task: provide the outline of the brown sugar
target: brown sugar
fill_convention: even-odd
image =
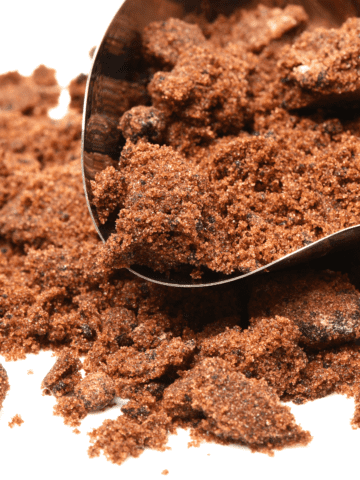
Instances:
[[[19,111],[25,115],[43,115],[48,109],[57,105],[58,100],[60,93],[60,89],[57,83],[54,70],[41,65],[33,73],[31,77],[23,77],[17,72],[11,72],[0,75],[0,111]]]
[[[127,141],[119,162],[98,175],[92,185],[95,205],[101,222],[105,222],[110,213],[119,211],[115,232],[108,240],[102,257],[108,265],[117,262],[118,266],[146,265],[156,270],[165,271],[185,264],[194,266],[193,276],[201,277],[203,266],[224,273],[252,271],[323,237],[359,223],[360,219],[356,191],[358,176],[359,140],[338,119],[323,111],[306,116],[296,108],[320,105],[321,99],[328,105],[338,97],[342,101],[353,101],[357,94],[355,54],[358,40],[358,19],[350,19],[339,29],[318,28],[301,34],[309,19],[302,7],[289,5],[284,9],[259,6],[254,10],[236,12],[227,22],[223,19],[205,29],[207,38],[199,36],[199,27],[174,19],[149,25],[143,35],[144,53],[157,70],[147,86],[152,106],[137,106],[122,115],[120,129]],[[326,78],[319,80],[319,65],[326,65]],[[200,180],[186,182],[185,170]],[[202,182],[195,205],[190,192],[196,192]],[[114,123],[102,137],[102,146]],[[172,207],[181,202],[181,211]],[[93,124],[90,118],[88,127],[92,132]],[[209,217],[200,216],[199,208]],[[174,181],[178,190],[174,198]]]
[[[320,267],[312,265],[210,288],[177,289],[148,283],[117,267],[141,263],[162,271],[185,264],[191,266],[193,276],[200,276],[204,265],[219,272],[250,271],[340,229],[359,223],[359,118],[356,110],[345,116],[341,103],[357,98],[357,80],[349,87],[354,72],[344,61],[356,66],[357,18],[334,30],[317,29],[301,7],[289,5],[282,9],[262,6],[247,11],[240,9],[229,18],[221,17],[211,24],[202,19],[198,25],[175,19],[148,25],[140,41],[146,71],[133,82],[101,75],[94,89],[94,109],[86,126],[93,148],[85,153],[94,165],[101,160],[107,167],[93,182],[94,201],[101,223],[119,211],[115,233],[103,247],[88,214],[81,181],[81,111],[86,78],[81,75],[70,84],[71,110],[62,120],[54,121],[46,115],[60,92],[53,71],[40,66],[29,78],[13,72],[0,77],[0,353],[8,360],[16,360],[48,348],[57,356],[41,387],[56,398],[54,413],[75,430],[89,413],[112,407],[115,396],[128,400],[117,419],[106,421],[90,433],[90,457],[102,454],[118,465],[131,456],[137,457],[147,448],[165,450],[169,435],[179,427],[190,429],[194,445],[205,440],[226,444],[238,444],[267,453],[288,446],[308,444],[312,436],[298,425],[284,400],[299,404],[338,392],[355,398],[354,428],[360,426],[359,361],[359,254],[350,250],[347,264],[338,253],[330,271],[327,256]],[[0,405],[9,389],[6,371],[0,366]],[[329,73],[317,83],[314,76],[321,62]],[[119,45],[112,38],[107,47],[115,51]]]
[[[292,46],[283,51],[283,59],[278,66],[282,68],[291,89],[286,91],[285,100],[289,108],[300,108],[315,104],[334,103],[359,99],[359,80],[356,73],[359,63],[359,59],[357,53],[360,43],[359,35],[360,31],[360,21],[356,18],[348,19],[339,29],[328,29],[320,28],[310,32],[306,32],[297,39]]]
[[[74,79],[70,82],[69,86],[70,102],[69,107],[77,110],[81,113],[83,109],[84,98],[87,80],[87,75],[81,74]]]
[[[161,451],[166,450],[170,420],[164,412],[157,414],[155,413],[146,417],[143,421],[134,420],[123,415],[114,420],[105,420],[103,425],[89,433],[90,441],[94,444],[89,447],[89,454],[90,458],[98,456],[102,449],[106,457],[114,463],[120,464],[130,456],[137,457],[141,455],[145,448],[149,448]]]
[[[273,280],[264,282],[260,278],[254,288],[249,303],[250,323],[255,325],[265,317],[272,319],[277,315],[288,318],[297,325],[301,333],[300,342],[305,345],[318,348],[354,340],[360,336],[360,294],[349,281],[346,275],[329,271],[316,272],[306,271],[305,272],[283,273],[274,276]]]
[[[138,139],[142,138],[153,143],[158,143],[162,140],[162,135],[166,127],[165,118],[163,112],[153,107],[137,106],[128,111],[121,117],[119,127],[125,139],[130,139],[134,144]]]
[[[292,321],[284,317],[276,316],[272,318],[258,318],[256,323],[248,329],[241,332],[238,327],[228,328],[220,334],[204,339],[200,345],[200,357],[219,357],[225,360],[248,378],[265,379],[268,384],[280,396],[284,394],[290,386],[296,384],[300,379],[301,373],[306,366],[308,362],[305,352],[298,344],[301,337],[299,329]]]
[[[0,410],[1,410],[3,403],[8,392],[10,388],[7,373],[3,366],[0,363]]]
[[[196,439],[197,435],[226,442],[231,441],[249,446],[253,450],[263,450],[272,453],[272,449],[281,448],[285,445],[300,444],[307,444],[311,439],[311,435],[297,426],[289,408],[281,404],[278,398],[263,380],[249,379],[239,372],[234,371],[228,363],[218,358],[211,358],[203,361],[168,388],[164,396],[164,407],[170,411],[172,416],[188,417],[189,413],[198,419],[193,435]]]
[[[57,86],[56,72],[55,69],[51,69],[49,68],[44,65],[39,65],[34,71],[32,75],[34,81],[37,85],[42,86]]]
[[[229,19],[220,16],[208,29],[211,34],[211,40],[223,46],[230,42],[241,43],[245,48],[255,52],[259,52],[273,41],[282,39],[284,37],[288,41],[301,31],[308,22],[309,18],[303,7],[296,5],[287,5],[284,9],[280,8],[270,8],[261,4],[252,10],[245,10],[236,11]]]
[[[195,347],[195,342],[191,340],[185,342],[178,338],[174,338],[169,341],[162,341],[158,347],[144,352],[139,352],[133,347],[122,347],[114,354],[108,356],[106,370],[112,378],[115,374],[118,378],[117,384],[117,388],[121,388],[120,385],[128,379],[133,384],[144,383],[162,376],[173,367],[179,367],[185,364]]]
[[[121,180],[123,196],[121,202],[124,206],[117,222],[117,234],[113,236],[104,250],[104,262],[108,265],[116,264],[120,267],[127,264],[131,257],[135,263],[151,264],[153,257],[158,269],[165,269],[180,262],[187,263],[191,257],[195,258],[190,262],[198,265],[201,261],[196,257],[205,258],[210,262],[214,249],[210,253],[206,247],[195,248],[214,237],[214,223],[221,224],[221,216],[216,210],[216,197],[209,192],[209,184],[197,165],[191,167],[184,157],[170,147],[153,145],[141,141],[135,145],[128,141],[122,153],[122,160],[124,167]],[[110,167],[98,176],[93,190],[97,205],[102,201],[103,193],[111,194],[116,174]],[[108,211],[99,210],[103,222],[106,218]],[[160,248],[162,261],[160,262],[158,253]],[[167,162],[170,155],[172,159],[171,165]],[[178,252],[177,257],[172,256],[174,251]],[[109,208],[113,210],[113,202]],[[149,224],[150,216],[153,220]],[[158,168],[161,163],[162,169]]]
[[[180,55],[186,51],[190,47],[196,45],[200,45],[205,42],[205,38],[199,26],[195,24],[191,24],[175,18],[171,18],[164,22],[153,22],[144,29],[143,34],[143,45],[144,55],[152,61],[168,67],[173,67],[176,63]]]
[[[76,396],[72,395],[68,396],[57,397],[57,403],[54,407],[53,411],[55,415],[64,417],[64,424],[72,427],[76,427],[81,425],[81,420],[87,416],[88,412],[82,400]]]
[[[48,395],[52,394],[55,396],[62,396],[74,390],[75,385],[79,383],[81,379],[81,375],[79,371],[82,366],[81,361],[73,356],[71,352],[64,350],[56,361],[54,365],[42,381],[42,387],[44,394]]]
[[[246,76],[252,64],[246,61],[246,55],[242,55],[236,48],[219,50],[215,49],[209,45],[191,47],[187,52],[180,56],[174,68],[169,72],[156,72],[148,87],[154,107],[164,111],[167,116],[172,115],[174,119],[187,123],[190,127],[207,127],[214,131],[219,131],[223,134],[236,132],[245,125],[248,114],[249,88]]]
[[[206,265],[212,269],[230,273],[235,270],[246,272],[271,262],[292,251],[330,234],[359,222],[359,214],[354,187],[358,180],[357,162],[359,147],[358,138],[344,131],[338,121],[316,121],[295,116],[277,108],[268,119],[256,117],[258,135],[241,134],[237,137],[224,137],[206,150],[206,164],[193,162],[170,147],[160,147],[140,141],[135,145],[128,143],[121,156],[122,172],[107,171],[98,176],[93,186],[97,205],[104,205],[103,198],[112,194],[102,184],[111,185],[111,191],[115,191],[110,209],[115,210],[116,200],[120,195],[122,208],[117,223],[117,233],[109,239],[106,256],[110,258],[120,254],[121,265],[146,264],[158,270],[165,269],[164,256],[167,248],[177,252],[176,256],[167,254],[169,268],[177,264],[186,263],[197,266]],[[170,169],[169,158],[175,168],[194,173],[206,188],[206,195],[197,196],[198,207],[194,209],[194,201],[187,202],[187,183],[177,184],[176,197],[171,196],[176,178],[175,173],[168,177],[165,169]],[[190,228],[185,230],[183,222],[177,221],[178,211],[170,208],[170,202],[176,204],[183,197],[181,214]],[[138,169],[142,176],[126,177],[128,165]],[[159,185],[168,196],[161,195],[161,189],[152,190],[152,183],[161,178]],[[196,212],[205,205],[208,218]],[[151,242],[144,242],[144,235],[153,237]],[[148,172],[139,169],[146,161]],[[136,179],[136,183],[128,189],[127,183]],[[155,206],[163,209],[160,216]],[[116,189],[117,176],[121,179]],[[293,135],[287,135],[290,127]],[[103,216],[103,207],[98,212]],[[157,259],[156,248],[160,249]],[[185,182],[185,174],[180,177]]]
[[[290,387],[283,398],[287,401],[291,399],[294,403],[301,404],[309,400],[313,400],[334,393],[341,393],[352,397],[358,393],[359,373],[359,345],[345,345],[331,350],[325,350],[318,353],[311,353],[308,355],[309,361],[306,367],[302,372],[298,382],[292,387]]]
[[[75,386],[74,394],[84,402],[85,408],[89,411],[94,411],[102,409],[112,401],[115,395],[114,383],[110,377],[101,373],[94,373],[88,375]]]
[[[168,475],[169,473],[170,472],[166,469],[165,469],[160,473],[163,475]]]
[[[16,414],[11,420],[8,424],[9,427],[12,428],[16,425],[19,426],[21,426],[24,422],[20,415],[18,414]]]

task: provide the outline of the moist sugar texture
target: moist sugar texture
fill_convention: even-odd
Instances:
[[[3,403],[4,400],[8,392],[10,387],[9,384],[7,373],[3,366],[0,363],[0,410],[1,410]]]
[[[119,136],[127,141],[119,159],[97,176],[92,183],[93,199],[100,223],[105,223],[111,213],[119,211],[115,231],[104,248],[103,257],[105,263],[118,266],[143,265],[165,272],[185,264],[194,266],[193,277],[201,277],[203,266],[226,274],[252,271],[319,239],[360,222],[358,195],[360,147],[358,136],[348,124],[339,120],[336,110],[345,106],[351,110],[359,100],[358,59],[360,19],[350,18],[339,28],[315,28],[302,7],[290,5],[283,9],[259,6],[255,9],[237,12],[229,19],[221,17],[212,24],[199,26],[175,19],[150,24],[142,34],[142,53],[155,71],[147,85],[148,101],[142,106],[135,106],[117,119]]]
[[[184,263],[194,265],[194,275],[201,275],[202,264],[223,272],[253,268],[344,226],[357,223],[359,117],[355,110],[349,119],[338,108],[340,98],[351,98],[343,80],[351,73],[341,62],[335,44],[349,48],[349,61],[358,62],[351,50],[356,43],[358,20],[352,19],[336,30],[316,30],[301,7],[289,6],[285,9],[262,7],[196,25],[173,19],[148,26],[143,35],[143,56],[155,66],[145,83],[100,79],[105,90],[104,111],[90,116],[90,128],[99,150],[91,153],[94,161],[104,156],[104,140],[113,132],[111,148],[116,153],[120,136],[127,140],[118,166],[108,154],[108,166],[92,186],[100,220],[104,222],[121,206],[115,235],[103,247],[89,217],[82,187],[80,160],[81,111],[85,80],[83,75],[71,82],[72,108],[63,120],[53,121],[47,115],[59,93],[52,71],[42,67],[26,78],[13,72],[0,77],[0,353],[8,360],[17,360],[46,349],[55,352],[53,364],[38,390],[57,399],[54,411],[73,429],[90,413],[112,407],[117,396],[128,400],[115,420],[106,420],[90,433],[89,457],[103,455],[119,465],[130,456],[137,457],[147,448],[166,450],[169,435],[181,426],[190,430],[193,446],[205,441],[246,446],[254,451],[272,454],[276,449],[309,443],[312,435],[297,424],[285,400],[301,404],[336,392],[355,398],[354,429],[360,425],[360,360],[359,351],[360,285],[358,249],[288,271],[210,288],[175,289],[146,282],[117,267],[140,260],[158,270]],[[323,62],[325,43],[333,53],[328,57],[329,86],[311,83],[313,57]],[[6,371],[0,366],[0,407],[9,387]],[[306,65],[311,70],[302,69],[307,87],[300,86],[297,67]],[[322,43],[315,40],[321,31]]]

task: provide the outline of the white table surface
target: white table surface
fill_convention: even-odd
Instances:
[[[290,404],[297,421],[312,433],[314,439],[308,447],[287,449],[276,453],[274,457],[258,453],[251,453],[247,448],[227,447],[214,444],[204,444],[198,448],[186,448],[190,437],[183,429],[169,439],[170,450],[163,452],[146,450],[140,458],[128,460],[121,466],[111,464],[103,456],[90,460],[87,455],[89,441],[86,432],[100,425],[107,418],[116,418],[119,413],[119,406],[102,413],[89,415],[82,423],[80,435],[74,434],[71,428],[64,425],[62,418],[53,416],[52,411],[55,398],[41,396],[40,383],[54,362],[51,352],[43,352],[38,355],[29,355],[26,360],[6,363],[0,355],[0,361],[8,372],[11,388],[0,414],[0,479],[9,480],[26,478],[39,480],[52,479],[82,479],[87,480],[111,478],[122,479],[222,479],[306,479],[359,478],[358,460],[360,453],[360,430],[353,430],[350,425],[354,407],[354,400],[335,395],[300,406]],[[27,76],[41,63],[56,69],[59,83],[64,87],[81,72],[88,73],[91,64],[88,55],[89,50],[99,42],[110,20],[117,10],[120,2],[112,0],[97,2],[78,0],[55,2],[40,0],[15,0],[11,2],[3,0],[0,4],[0,74],[13,69]],[[20,414],[25,422],[20,426],[8,427],[8,423],[15,414]],[[68,97],[64,92],[61,103],[66,104]],[[170,471],[167,477],[160,474],[165,468]],[[29,369],[33,369],[34,375],[26,374]],[[56,111],[54,117],[62,114]]]

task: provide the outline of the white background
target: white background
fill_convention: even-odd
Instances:
[[[7,370],[11,387],[0,415],[0,478],[6,480],[27,478],[40,480],[51,479],[155,479],[220,479],[277,479],[360,478],[358,463],[360,451],[360,430],[352,430],[350,423],[354,406],[354,400],[339,396],[333,396],[300,406],[290,404],[293,413],[304,429],[309,429],[314,438],[309,447],[287,449],[276,453],[272,458],[260,453],[252,454],[247,448],[225,447],[213,444],[204,444],[199,448],[187,448],[188,433],[180,430],[177,436],[171,436],[169,442],[170,450],[163,452],[146,451],[140,458],[128,460],[121,466],[111,464],[103,457],[89,460],[87,453],[89,442],[86,433],[101,424],[105,418],[116,418],[119,413],[119,406],[102,413],[88,416],[82,423],[80,436],[72,433],[72,429],[63,425],[62,418],[51,415],[55,399],[42,396],[40,388],[41,381],[54,362],[50,352],[43,352],[39,355],[29,355],[25,361],[6,362],[0,357],[0,361]],[[98,2],[79,0],[55,2],[37,0],[5,1],[0,2],[0,74],[14,69],[27,76],[41,63],[57,69],[58,81],[63,88],[79,73],[88,73],[91,63],[87,54],[93,46],[98,44],[108,24],[120,5],[119,1],[105,0]],[[20,414],[25,422],[19,427],[9,428],[8,423],[15,414]],[[68,97],[64,92],[61,102],[66,105]],[[63,113],[63,109],[52,113],[54,118]],[[166,477],[160,473],[166,468],[170,474]],[[26,374],[29,369],[34,371],[33,375]]]

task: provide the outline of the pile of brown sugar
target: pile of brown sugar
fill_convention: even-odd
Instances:
[[[148,83],[157,104],[143,106],[144,93],[129,88],[127,100],[137,98],[139,104],[119,118],[122,133],[128,140],[122,153],[123,173],[111,167],[98,179],[94,188],[101,218],[105,219],[120,202],[124,207],[118,221],[126,233],[122,244],[112,239],[113,257],[101,244],[86,209],[80,169],[81,101],[85,78],[72,82],[73,108],[62,120],[52,120],[46,115],[55,98],[39,96],[34,108],[24,110],[21,92],[36,91],[37,72],[27,79],[13,73],[0,77],[0,96],[7,107],[0,107],[0,354],[10,361],[50,348],[58,356],[38,391],[56,397],[55,413],[76,428],[90,412],[107,409],[117,396],[129,400],[115,420],[108,420],[90,433],[90,457],[102,454],[118,465],[130,456],[138,457],[146,448],[165,450],[169,434],[179,427],[189,428],[194,445],[205,440],[246,446],[255,451],[272,454],[275,449],[310,443],[311,434],[297,425],[285,400],[300,404],[335,392],[355,397],[354,427],[360,426],[360,351],[356,341],[360,335],[360,257],[356,250],[292,270],[210,288],[176,289],[148,283],[114,267],[116,259],[121,265],[119,245],[130,255],[145,255],[141,246],[146,243],[156,268],[165,268],[156,255],[162,238],[162,254],[168,263],[176,254],[195,266],[199,254],[224,272],[234,261],[228,240],[237,238],[237,228],[245,232],[237,253],[248,268],[330,231],[356,221],[357,143],[360,121],[355,111],[351,121],[341,115],[341,110],[313,109],[289,111],[280,98],[293,92],[295,100],[317,104],[326,87],[304,90],[292,88],[281,75],[318,30],[297,36],[308,20],[300,7],[289,7],[284,10],[262,7],[199,27],[174,20],[148,27],[148,38],[144,33],[144,55],[163,65]],[[338,35],[350,35],[349,26],[358,22],[350,19],[344,27],[329,33],[329,43]],[[8,390],[7,374],[0,367],[0,403]],[[333,87],[338,89],[341,68],[333,59]],[[178,63],[189,49],[196,53],[190,63]],[[210,73],[197,67],[211,58]],[[156,222],[144,233],[145,220],[155,218]],[[278,63],[283,51],[288,51],[287,63]],[[254,19],[265,27],[250,30]],[[242,205],[234,202],[241,191]],[[132,244],[134,231],[140,242]],[[239,90],[230,88],[234,78]],[[245,32],[237,41],[236,30]],[[267,80],[272,69],[274,84]],[[184,89],[173,89],[177,81]],[[179,31],[189,33],[184,40]],[[230,229],[229,217],[236,221]],[[45,78],[52,73],[42,69]],[[194,71],[202,77],[194,80]]]
[[[117,166],[108,166],[91,184],[100,223],[105,223],[111,213],[120,210],[116,223],[116,230],[107,242],[101,259],[108,265],[129,266],[133,264],[147,265],[156,270],[165,271],[185,264],[194,266],[193,276],[201,276],[202,267],[225,273],[251,271],[330,234],[360,223],[358,200],[360,145],[356,128],[344,119],[344,106],[351,110],[360,100],[359,78],[360,19],[350,18],[339,28],[315,28],[302,6],[287,5],[284,9],[259,6],[253,10],[236,12],[228,19],[221,17],[212,24],[198,25],[171,18],[164,22],[154,22],[144,29],[142,40],[142,54],[155,72],[147,84],[147,101],[118,116],[118,130],[126,141]]]

